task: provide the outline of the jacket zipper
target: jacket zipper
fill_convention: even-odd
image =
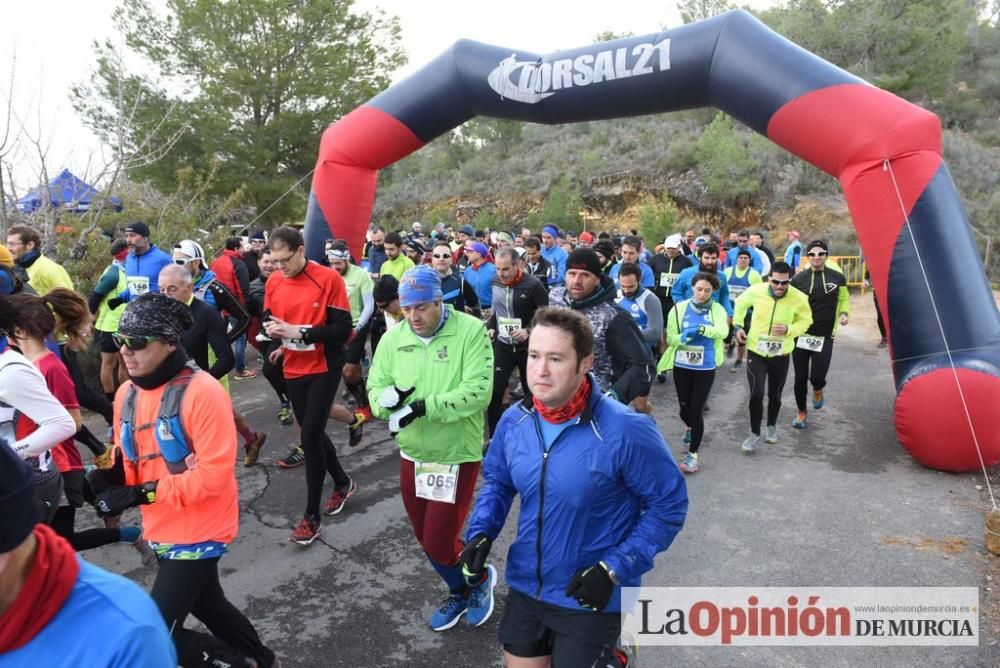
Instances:
[[[542,569],[542,551],[543,517],[545,490],[545,479],[549,455],[563,435],[571,427],[567,427],[558,435],[549,448],[542,453],[543,460],[541,469],[539,491],[538,526],[536,536],[536,575],[538,582],[534,598],[540,598],[543,586]],[[534,416],[536,431],[543,448],[545,447],[545,441],[538,422],[539,417]],[[576,421],[579,422],[579,416]]]

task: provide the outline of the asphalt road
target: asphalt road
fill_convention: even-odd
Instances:
[[[1000,574],[997,561],[985,551],[983,533],[986,499],[981,474],[951,475],[924,469],[909,457],[895,439],[892,423],[893,386],[886,352],[877,348],[870,298],[855,298],[855,320],[838,336],[824,409],[810,413],[810,429],[801,433],[786,426],[795,414],[789,375],[776,445],[764,445],[754,457],[742,456],[738,446],[748,428],[746,375],[720,370],[711,397],[700,472],[688,477],[690,509],[685,528],[644,581],[649,586],[972,586],[981,588],[980,646],[967,648],[739,648],[642,648],[638,665],[763,666],[967,666],[1000,665],[996,604],[988,588]],[[306,549],[287,541],[304,505],[304,469],[282,470],[273,465],[295,438],[295,427],[281,427],[276,420],[276,399],[264,379],[233,381],[234,401],[255,427],[270,434],[259,467],[238,468],[241,503],[240,535],[222,562],[223,586],[288,668],[351,666],[501,666],[495,635],[507,588],[499,585],[497,612],[484,626],[473,630],[463,623],[444,633],[431,632],[425,622],[445,591],[411,535],[398,492],[398,453],[383,424],[370,425],[361,447],[347,448],[347,427],[332,422],[328,430],[359,489],[341,515],[325,520],[321,539]],[[683,454],[681,423],[671,382],[652,391],[655,417],[676,458]],[[114,546],[86,554],[95,562],[150,587],[156,567],[143,568],[131,548]],[[512,519],[492,550],[500,573],[511,536]]]

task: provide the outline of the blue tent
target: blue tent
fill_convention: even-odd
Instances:
[[[17,201],[17,209],[23,213],[32,213],[42,206],[43,198],[47,196],[52,207],[78,213],[82,213],[88,211],[99,195],[99,191],[72,174],[68,169],[64,169],[61,173],[51,180],[48,186],[41,186]],[[110,197],[107,202],[117,211],[122,211],[122,199],[115,197]]]

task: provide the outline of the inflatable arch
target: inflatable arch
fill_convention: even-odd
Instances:
[[[900,442],[921,464],[945,471],[967,471],[1000,462],[1000,319],[966,216],[943,157],[940,120],[933,114],[873,86],[784,39],[742,9],[668,31],[616,40],[543,56],[462,39],[429,64],[345,116],[323,133],[304,229],[309,257],[320,258],[326,237],[344,238],[358,257],[374,202],[377,172],[477,115],[542,123],[564,123],[608,119],[708,106],[716,107],[840,181],[887,324],[896,390],[895,424]]]

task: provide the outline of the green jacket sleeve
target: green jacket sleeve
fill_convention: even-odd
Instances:
[[[704,331],[704,336],[713,339],[724,339],[729,335],[728,314],[723,306],[717,302],[713,302],[712,307],[712,318],[713,324]]]
[[[848,289],[846,285],[841,285],[838,290],[838,294],[837,315],[843,314],[850,315],[850,298]]]
[[[752,304],[754,290],[752,286],[746,290],[736,299],[733,317],[733,323],[734,327],[742,327],[748,310]]]
[[[794,318],[792,323],[788,325],[788,331],[787,336],[794,338],[798,337],[806,332],[813,322],[812,311],[807,298],[804,294],[798,299],[794,309]]]
[[[667,343],[670,348],[681,345],[679,326],[680,314],[678,308],[680,304],[674,304],[667,316],[666,329]]]
[[[371,409],[374,416],[380,419],[387,420],[392,413],[390,411],[380,406],[378,401],[381,394],[385,389],[393,385],[390,373],[393,366],[393,358],[391,349],[386,340],[389,335],[388,331],[383,337],[373,357],[369,371],[367,382],[367,390]]]
[[[485,327],[477,323],[464,334],[466,340],[462,362],[462,374],[461,381],[457,387],[442,393],[428,393],[425,399],[426,414],[429,419],[441,423],[456,422],[471,415],[484,411],[488,406],[492,397],[494,360],[493,348]]]

